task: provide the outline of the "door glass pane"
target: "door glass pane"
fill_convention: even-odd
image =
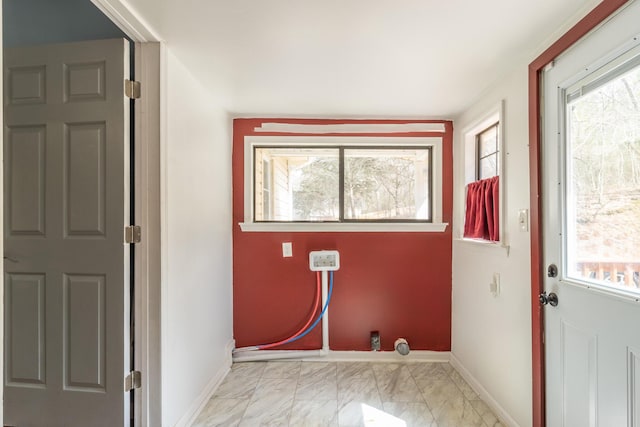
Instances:
[[[430,149],[344,149],[344,217],[348,220],[418,220],[427,221],[431,219],[430,193],[431,179]]]
[[[573,91],[566,96],[567,167],[566,206],[566,269],[568,277],[602,286],[640,294],[639,276],[640,272],[640,65],[624,73],[612,72],[609,78],[603,77]]]
[[[254,184],[255,221],[337,221],[339,217],[339,150],[334,148],[300,148],[256,147],[254,154],[255,161]],[[269,167],[269,171],[257,169]]]

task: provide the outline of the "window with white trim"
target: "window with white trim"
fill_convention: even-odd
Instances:
[[[495,122],[485,129],[476,135],[476,174],[477,180],[480,180],[500,175],[500,151],[498,143],[499,141],[499,122]]]
[[[464,131],[464,209],[462,218],[463,228],[460,234],[463,238],[487,242],[504,243],[503,228],[503,184],[502,180],[503,156],[503,106],[501,102],[495,109]]]
[[[257,207],[254,222],[280,221],[297,222],[345,222],[352,221],[431,222],[431,147],[391,147],[387,146],[369,147],[344,145],[335,147],[275,146],[254,146],[255,171],[254,202]]]
[[[251,136],[245,138],[245,221],[241,226],[244,231],[303,230],[390,231],[398,227],[400,231],[442,231],[447,224],[441,224],[442,212],[442,137],[395,137]]]

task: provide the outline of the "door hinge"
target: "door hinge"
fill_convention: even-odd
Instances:
[[[125,392],[132,391],[130,390],[141,388],[141,372],[139,371],[131,371],[125,378]]]
[[[139,226],[129,226],[125,227],[125,243],[130,244],[136,244],[141,242],[141,227]]]
[[[125,94],[128,98],[133,99],[139,99],[141,96],[141,86],[140,82],[136,81],[129,80],[125,80]]]

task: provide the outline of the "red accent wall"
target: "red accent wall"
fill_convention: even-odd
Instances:
[[[348,120],[235,119],[233,131],[233,291],[234,335],[237,347],[268,343],[288,337],[304,324],[311,310],[315,291],[315,273],[308,268],[308,253],[313,250],[334,249],[340,251],[341,269],[335,273],[335,287],[329,311],[330,349],[335,350],[370,350],[370,331],[379,330],[383,350],[392,350],[396,338],[405,337],[413,350],[450,351],[451,337],[452,236],[452,145],[453,127],[450,121]],[[264,122],[281,122],[303,124],[376,123],[444,123],[446,131],[443,138],[443,221],[450,224],[443,233],[344,233],[242,232],[238,224],[244,220],[244,136],[255,135],[254,129]],[[321,347],[321,324],[301,340],[280,348],[287,349],[312,349]],[[382,135],[368,134],[353,136],[442,136],[440,133],[403,133]],[[282,258],[282,242],[292,242],[293,258]],[[284,135],[260,132],[260,135]]]

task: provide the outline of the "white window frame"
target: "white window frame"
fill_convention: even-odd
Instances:
[[[500,129],[499,122],[497,121],[476,134],[476,143],[475,147],[476,151],[476,179],[479,180],[486,179],[500,175],[500,147],[496,144],[496,151],[489,152],[491,153],[484,156],[480,156],[482,135],[486,133],[495,128],[496,130],[496,143],[499,141],[500,135]],[[495,153],[497,161],[496,164],[496,169],[495,167],[496,174],[486,177],[481,177],[482,166],[482,162]]]
[[[443,168],[442,163],[443,137],[397,137],[313,136],[245,136],[244,141],[244,222],[240,223],[241,230],[245,232],[392,232],[444,232],[448,224],[442,222],[442,176]],[[361,146],[408,147],[406,146],[427,147],[432,148],[432,222],[406,223],[393,223],[361,222],[335,223],[257,222],[253,222],[254,200],[254,174],[253,163],[254,149],[255,145],[300,146],[308,145],[317,146],[335,146],[340,145]]]
[[[273,210],[272,201],[271,203],[272,185],[273,177],[271,171],[271,160],[263,158],[262,161],[262,174],[263,178],[262,183],[262,192],[267,191],[270,201],[269,200],[268,212],[265,212],[264,199],[263,202],[262,215],[270,218]]]
[[[506,223],[506,216],[504,188],[505,155],[504,142],[505,129],[504,120],[504,100],[500,102],[472,124],[463,130],[462,134],[463,160],[463,187],[459,190],[462,194],[462,206],[459,225],[456,234],[456,240],[493,247],[508,248],[505,223]],[[499,241],[493,241],[482,239],[464,238],[464,226],[466,214],[466,186],[470,183],[477,181],[478,156],[477,143],[477,136],[498,122],[498,153],[499,163],[498,167],[499,183]]]

